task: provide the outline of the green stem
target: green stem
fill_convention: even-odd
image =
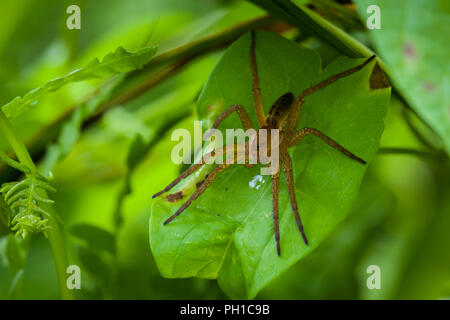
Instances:
[[[364,57],[368,57],[374,54],[374,52],[343,30],[337,27],[332,23],[325,19],[315,12],[311,10],[297,0],[293,0],[294,4],[298,7],[314,26],[313,27],[316,35],[332,44],[335,48],[344,53],[355,58]],[[384,72],[391,78],[390,71],[380,57],[377,57],[377,61]]]
[[[426,147],[431,150],[435,150],[436,152],[436,147],[433,146],[423,135],[413,123],[410,114],[409,115],[410,110],[403,108],[401,112],[402,115],[408,127],[413,134],[417,139],[420,142]],[[427,128],[429,128],[428,125]]]
[[[68,261],[64,238],[57,220],[56,219],[56,213],[53,207],[49,205],[47,209],[51,213],[51,217],[49,219],[49,226],[51,227],[48,232],[49,243],[52,251],[57,274],[59,288],[60,288],[61,299],[74,299],[73,292],[68,289],[66,285],[66,269],[68,265]],[[25,146],[16,136],[11,124],[1,109],[0,110],[0,130],[5,136],[15,153],[19,161],[24,165],[25,165],[32,170],[37,170],[35,165]],[[40,193],[47,198],[47,193],[43,189]]]
[[[265,9],[271,13],[284,19],[302,30],[315,35],[326,43],[332,46],[340,52],[350,57],[357,58],[368,57],[374,54],[372,50],[343,30],[339,28],[312,10],[311,10],[299,0],[250,0],[259,6]],[[377,57],[377,61],[381,68],[390,80],[392,87],[392,93],[400,99],[405,107],[415,112],[407,102],[402,93],[397,89],[394,81],[392,81],[392,76],[384,61]],[[418,115],[417,116],[424,124],[428,124]]]
[[[432,158],[438,158],[440,154],[425,151],[407,148],[389,147],[385,147],[387,148],[381,148],[378,150],[378,154],[383,155],[395,154],[398,155],[409,155],[416,156],[418,157],[431,159]]]

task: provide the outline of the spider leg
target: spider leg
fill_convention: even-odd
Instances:
[[[327,86],[340,79],[348,76],[360,70],[369,63],[377,56],[373,55],[367,59],[361,64],[357,66],[342,72],[334,75],[303,91],[299,96],[299,99],[304,98],[309,95]]]
[[[272,175],[272,197],[273,195],[272,204],[272,209],[274,225],[274,231],[278,257],[281,253],[280,242],[279,219],[279,181],[280,169],[276,174]]]
[[[358,157],[333,140],[320,131],[316,129],[312,128],[303,128],[295,133],[290,142],[289,147],[293,146],[300,142],[306,135],[312,134],[320,139],[329,145],[342,153],[348,157],[361,163],[366,165],[366,161]]]
[[[254,103],[255,111],[257,118],[258,123],[260,128],[266,124],[266,117],[264,113],[262,101],[261,91],[259,83],[259,79],[256,60],[255,49],[255,33],[252,29],[251,36],[250,59],[252,75],[252,84]]]
[[[222,147],[222,149],[217,152],[213,150],[204,156],[203,157],[200,162],[196,163],[185,171],[168,185],[162,190],[158,192],[152,196],[152,199],[155,198],[168,191],[178,184],[179,182],[187,177],[196,171],[202,166],[206,163],[207,160],[214,156],[219,156],[223,154],[231,153],[232,152],[230,151],[236,152],[235,150],[240,148],[243,146],[241,145],[234,145],[234,147],[231,151],[231,147],[233,146],[226,146]]]
[[[290,157],[287,151],[286,151],[281,154],[281,158],[286,179],[291,206],[294,213],[295,219],[299,230],[302,236],[304,243],[308,246],[308,242],[298,210],[297,200],[296,199],[294,187],[294,183],[292,166],[292,162]]]
[[[213,181],[216,177],[218,173],[224,170],[230,166],[232,165],[230,164],[221,164],[211,171],[205,180],[201,185],[191,196],[178,210],[163,223],[165,225],[169,223],[179,215],[196,199],[200,196]]]
[[[243,162],[244,166],[249,169],[253,167],[257,164],[257,162],[253,163],[250,162],[250,142],[246,142],[244,152],[237,153],[237,163]]]
[[[367,59],[361,64],[357,66],[342,72],[334,75],[303,91],[297,98],[298,103],[296,108],[298,109],[294,112],[294,116],[292,120],[293,125],[292,129],[295,129],[297,127],[300,116],[300,110],[304,100],[306,97],[324,88],[340,79],[348,76],[360,70],[365,66],[371,62],[377,56],[373,55]]]
[[[219,165],[210,172],[206,178],[197,189],[185,203],[170,217],[163,223],[165,225],[169,223],[179,215],[196,199],[201,195],[212,182],[214,180],[218,173],[224,170],[235,163],[235,162],[231,163],[227,163]],[[223,147],[219,153],[227,155],[232,153],[237,161],[243,160],[246,167],[248,164],[244,162],[248,160],[248,154],[249,150],[248,143],[242,144],[235,144]],[[162,191],[156,194],[154,197],[157,196],[163,192],[165,192],[164,190],[169,189],[175,185],[182,179],[190,174],[196,170],[190,168],[176,179],[172,183]],[[202,158],[202,160],[209,157],[213,156],[214,150]],[[204,163],[200,163],[191,168],[200,167]]]
[[[226,119],[231,113],[236,111],[246,131],[247,130],[252,129],[254,128],[250,118],[244,108],[240,105],[232,105],[224,112],[218,116],[213,125],[210,129],[214,129],[218,127],[220,123]],[[206,139],[210,136],[212,132],[206,132],[204,139]]]
[[[152,198],[153,199],[170,190],[182,180],[184,179],[193,173],[197,170],[202,166],[204,165],[203,161],[202,163],[197,163],[192,166],[185,171],[168,185],[162,190],[153,195]]]

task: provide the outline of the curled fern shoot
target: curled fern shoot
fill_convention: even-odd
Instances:
[[[29,234],[42,233],[46,238],[49,227],[47,218],[52,216],[41,206],[44,204],[52,204],[54,201],[40,195],[39,189],[51,192],[57,191],[49,184],[49,179],[38,172],[12,159],[0,152],[0,159],[12,167],[25,173],[25,177],[22,181],[5,183],[1,186],[0,191],[4,201],[9,208],[12,215],[11,226],[11,230],[16,231],[16,236],[26,238]]]

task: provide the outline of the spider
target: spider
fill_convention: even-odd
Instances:
[[[277,255],[281,256],[279,222],[279,178],[282,164],[286,180],[290,202],[298,228],[305,244],[309,245],[300,216],[296,199],[294,185],[292,162],[288,149],[296,145],[308,135],[313,135],[350,158],[362,164],[367,164],[364,160],[355,155],[322,132],[313,128],[296,129],[300,118],[301,108],[303,103],[307,97],[340,79],[348,76],[360,70],[376,57],[372,56],[359,65],[330,77],[306,89],[296,97],[290,92],[284,94],[276,100],[269,110],[266,117],[263,108],[255,52],[255,32],[251,31],[250,57],[254,106],[259,128],[257,132],[263,129],[268,130],[279,129],[279,158],[278,169],[272,175],[272,209]],[[180,175],[165,188],[151,197],[155,198],[170,190],[181,181],[203,166],[209,158],[220,155],[229,155],[241,160],[245,157],[244,165],[248,168],[254,165],[247,162],[250,141],[243,144],[234,144],[230,146],[224,146],[219,152],[213,151],[203,156],[202,160],[196,163]],[[197,189],[181,207],[162,224],[166,225],[179,215],[208,188],[218,174],[232,165],[224,163],[216,166],[207,176]],[[212,129],[217,128],[221,122],[233,113],[237,113],[245,129],[254,129],[251,119],[245,110],[240,104],[232,105],[215,120]],[[260,147],[259,143],[256,147]]]

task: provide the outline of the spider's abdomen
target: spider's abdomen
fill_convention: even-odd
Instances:
[[[267,117],[267,125],[271,128],[279,128],[284,127],[288,119],[289,112],[295,101],[295,97],[292,92],[288,92],[278,98],[269,110]]]

